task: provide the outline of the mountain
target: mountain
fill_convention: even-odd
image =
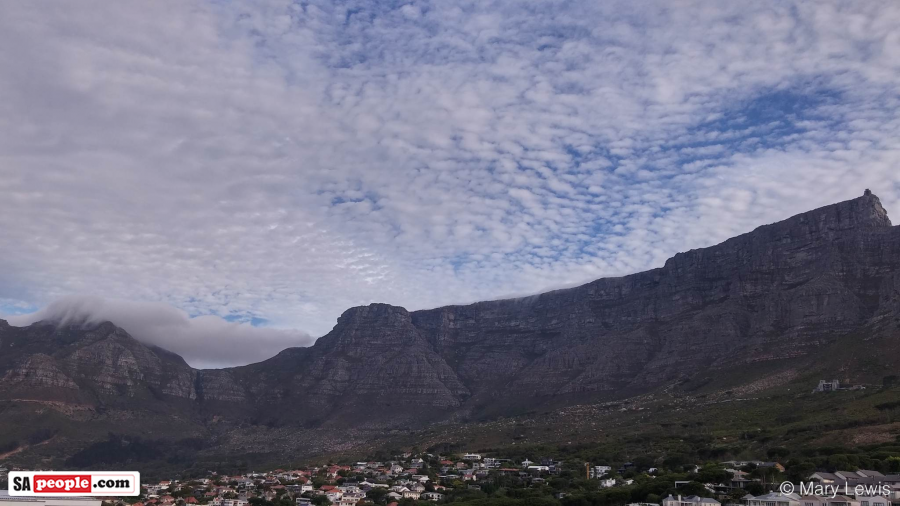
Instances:
[[[132,425],[166,435],[168,425],[181,434],[210,434],[211,421],[266,423],[270,426],[391,428],[437,421],[483,419],[543,408],[613,400],[653,392],[670,385],[709,382],[733,388],[779,371],[794,373],[824,364],[822,350],[849,336],[893,347],[900,334],[900,227],[893,227],[878,198],[868,191],[862,197],[810,211],[708,247],[677,254],[659,268],[627,276],[600,279],[578,287],[528,297],[409,312],[401,307],[379,304],[347,309],[332,331],[308,348],[293,348],[261,363],[221,370],[193,370],[174,354],[141,344],[111,323],[64,325],[42,322],[19,329],[0,321],[0,399],[20,408],[26,403],[50,404],[68,420],[78,418],[59,405],[114,413],[124,431]],[[829,371],[857,381],[879,379],[891,363],[876,369]],[[0,426],[13,419],[0,408]],[[17,423],[37,415],[21,412]],[[878,348],[865,351],[876,358]]]

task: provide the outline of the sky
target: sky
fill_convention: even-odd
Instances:
[[[88,2],[0,2],[0,246],[0,313],[19,326],[44,318],[112,319],[141,340],[179,352],[193,366],[216,367],[254,362],[287,346],[305,346],[326,333],[346,308],[379,301],[416,309],[527,294],[657,267],[676,252],[715,244],[761,225],[873,190],[897,223],[900,210],[900,3],[893,1],[543,1],[218,1]]]

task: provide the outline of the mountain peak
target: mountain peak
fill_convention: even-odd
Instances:
[[[892,227],[891,222],[877,195],[866,189],[863,195],[857,198],[833,204],[803,213],[787,220],[791,221],[798,220],[802,222],[809,221],[814,221],[831,230],[842,230],[856,228],[871,228]]]
[[[398,318],[402,320],[410,320],[409,312],[404,307],[381,303],[373,303],[366,306],[358,306],[347,309],[338,319],[338,323],[348,323],[352,321],[380,319],[389,319]]]

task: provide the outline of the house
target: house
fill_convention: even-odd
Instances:
[[[394,492],[392,491],[387,494],[386,497],[387,498],[394,501],[397,501],[403,498],[403,497],[400,493]],[[394,502],[393,504],[397,504],[398,503]]]
[[[676,497],[670,495],[662,501],[662,506],[722,506],[719,502],[714,499],[700,497],[695,495],[684,497],[680,495]]]
[[[883,496],[864,496],[858,495],[854,498],[859,502],[859,506],[891,506],[891,502],[890,498]]]
[[[809,481],[817,481],[823,484],[827,484],[829,485],[837,483],[847,481],[833,473],[823,472],[816,472],[809,476]]]
[[[482,456],[480,454],[472,453],[468,453],[463,455],[463,460],[475,461],[479,461],[482,460]]]
[[[310,498],[302,497],[297,497],[295,502],[297,506],[311,506],[311,500]]]
[[[838,379],[834,379],[829,381],[825,380],[820,380],[818,385],[816,389],[817,392],[825,392],[836,391],[840,389],[840,383]]]
[[[726,468],[725,471],[732,474],[732,478],[729,483],[729,487],[733,489],[738,488],[743,489],[751,480],[748,473],[736,469],[732,469]]]
[[[601,479],[599,484],[601,488],[607,488],[614,487],[616,484],[616,479],[614,478],[609,478],[607,479]],[[674,505],[677,506],[679,505]]]
[[[416,491],[410,490],[408,490],[402,493],[402,497],[405,498],[416,500],[418,500],[421,494],[421,493]]]
[[[427,493],[421,494],[420,499],[429,500],[435,502],[440,501],[444,498],[443,494],[436,492],[425,492]]]
[[[801,499],[797,494],[783,494],[774,492],[758,496],[753,496],[749,494],[743,497],[743,502],[748,506],[802,506]]]
[[[860,501],[850,497],[839,495],[834,496],[836,497],[828,497],[824,498],[825,502],[825,506],[860,506]]]
[[[589,470],[589,476],[591,479],[595,479],[599,478],[603,476],[611,471],[611,466],[600,465],[596,466],[591,466]]]

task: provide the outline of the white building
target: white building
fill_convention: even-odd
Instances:
[[[600,465],[596,466],[592,466],[589,470],[589,474],[590,478],[594,479],[602,477],[608,473],[612,470],[611,466]]]
[[[837,379],[829,380],[820,380],[818,385],[815,391],[822,392],[836,391],[840,389],[840,383]]]
[[[748,506],[802,506],[800,496],[794,493],[788,494],[775,493],[774,492],[763,495],[757,496],[748,495],[743,498],[744,503]]]
[[[701,497],[692,495],[692,496],[683,497],[679,494],[676,498],[670,495],[662,501],[662,506],[721,506],[720,502],[714,499]]]

